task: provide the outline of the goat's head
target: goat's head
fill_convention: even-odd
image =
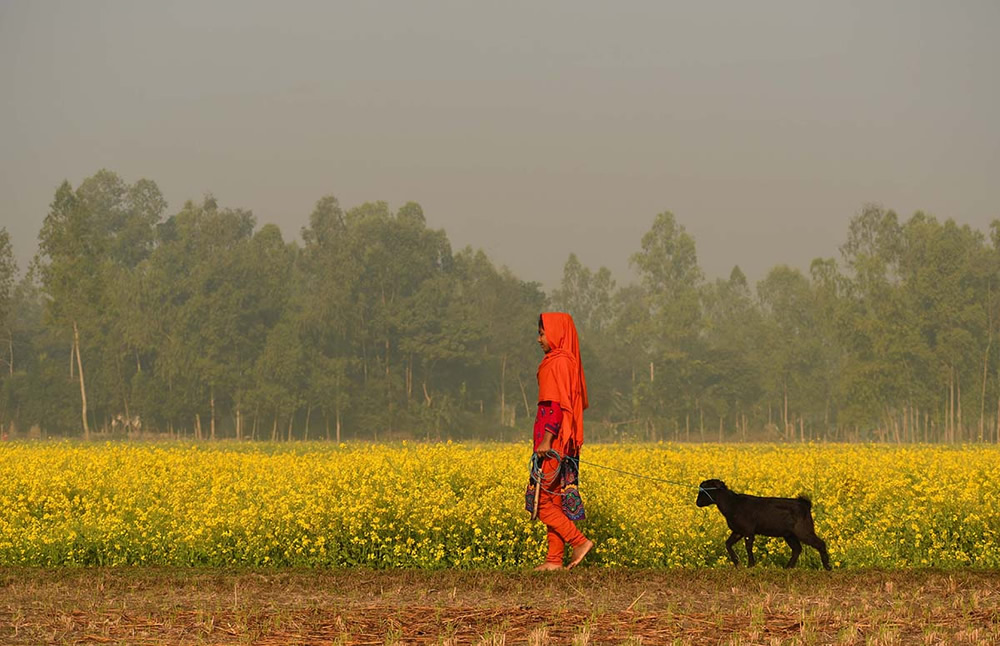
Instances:
[[[696,501],[697,506],[702,507],[708,506],[716,503],[715,497],[715,492],[728,489],[723,481],[716,479],[710,479],[702,482],[699,486],[699,492]]]

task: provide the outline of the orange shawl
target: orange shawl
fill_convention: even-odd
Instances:
[[[538,401],[549,401],[558,402],[564,411],[563,423],[559,434],[552,447],[561,453],[577,453],[583,442],[583,412],[589,405],[583,368],[580,355],[577,331],[571,316],[565,313],[554,312],[541,314],[543,328],[551,349],[542,360],[537,373],[539,388]]]

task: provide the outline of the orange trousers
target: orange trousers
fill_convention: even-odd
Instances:
[[[547,537],[549,547],[545,562],[563,564],[566,543],[575,548],[587,540],[585,536],[565,514],[562,508],[562,499],[558,492],[559,482],[545,487],[557,493],[549,493],[543,489],[540,494],[538,516],[547,525]],[[555,458],[544,460],[542,468],[543,474],[552,474],[558,466],[558,462]]]

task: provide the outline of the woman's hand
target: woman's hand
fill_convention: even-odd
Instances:
[[[550,432],[545,432],[543,438],[535,450],[535,454],[539,456],[545,457],[552,447],[552,442],[553,436]]]

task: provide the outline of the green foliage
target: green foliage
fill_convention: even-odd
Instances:
[[[58,187],[39,236],[39,256],[19,284],[7,233],[0,228],[0,425],[23,431],[37,425],[47,432],[77,434],[84,409],[79,364],[86,370],[86,418],[92,428],[121,433],[141,429],[181,435],[250,438],[522,438],[534,412],[535,372],[540,356],[534,340],[537,315],[546,308],[568,311],[577,321],[591,398],[587,427],[588,440],[867,439],[910,441],[997,440],[1000,391],[999,295],[1000,221],[986,234],[918,212],[906,221],[880,206],[868,205],[850,222],[839,260],[816,259],[807,273],[779,264],[754,286],[737,266],[727,279],[706,280],[698,264],[695,240],[669,211],[656,216],[631,259],[639,280],[619,285],[607,268],[592,269],[572,253],[550,301],[537,283],[525,282],[475,249],[453,251],[445,231],[430,228],[421,206],[411,201],[394,212],[382,201],[344,210],[332,195],[319,199],[301,232],[301,244],[285,241],[275,224],[258,226],[251,211],[221,207],[212,195],[170,214],[155,183],[142,179],[131,185],[104,169],[74,188],[67,181]]]

